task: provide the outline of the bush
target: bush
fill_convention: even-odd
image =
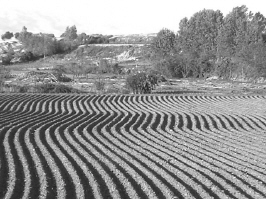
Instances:
[[[112,72],[116,74],[121,74],[122,72],[123,67],[121,66],[117,63],[116,63],[112,65]]]
[[[13,37],[13,33],[8,31],[0,37],[3,39],[1,40],[10,39]]]
[[[31,61],[35,60],[35,58],[33,54],[31,53],[33,52],[28,51],[26,52],[21,53],[18,57],[20,57],[20,60],[23,62],[27,61]]]
[[[61,84],[56,84],[48,83],[46,84],[42,84],[38,85],[37,84],[35,88],[37,92],[44,93],[74,93],[78,92],[78,91],[68,86]]]
[[[60,82],[71,82],[72,80],[72,79],[66,76],[62,75],[60,76],[56,76],[57,80]]]
[[[29,91],[29,86],[25,85],[20,87],[19,88],[19,92],[21,93],[25,93]]]
[[[13,55],[9,53],[5,54],[7,55],[2,56],[2,64],[5,65],[9,65],[10,64],[12,59],[13,59]]]
[[[105,81],[103,78],[99,77],[95,80],[94,84],[96,88],[97,91],[104,91],[106,82]]]
[[[155,86],[156,83],[157,85],[157,79],[155,75],[149,75],[143,72],[132,75],[129,75],[126,80],[126,84],[128,88],[132,90],[134,94],[140,94],[147,93],[151,93],[151,91]]]

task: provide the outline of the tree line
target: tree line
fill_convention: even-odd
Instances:
[[[41,57],[50,56],[55,54],[64,53],[68,53],[75,49],[80,45],[84,44],[109,43],[109,39],[113,35],[106,35],[108,36],[100,35],[86,35],[86,33],[77,34],[77,29],[75,25],[70,27],[68,26],[63,34],[61,35],[59,40],[55,38],[54,34],[50,34],[42,33],[35,34],[31,32],[30,33],[24,25],[21,32],[13,33],[8,31],[1,36],[3,40],[7,39],[11,39],[13,36],[17,39],[22,43],[24,51],[15,53],[11,46],[6,51],[2,57],[2,63],[7,65],[15,57],[19,58],[22,62],[25,61],[30,61]]]
[[[164,28],[159,32],[152,42],[151,46],[150,59],[154,62],[156,69],[169,76],[180,77],[185,78],[189,77],[204,78],[215,75],[224,78],[245,78],[266,77],[266,18],[260,13],[251,13],[245,5],[233,8],[231,12],[224,17],[220,11],[208,10],[205,9],[194,14],[190,19],[184,17],[179,24],[179,29],[176,34],[171,30]]]

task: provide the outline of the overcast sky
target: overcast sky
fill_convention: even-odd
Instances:
[[[181,19],[185,17],[190,17],[198,11],[205,9],[211,9],[215,10],[219,9],[224,15],[228,14],[236,6],[246,5],[252,13],[260,12],[266,17],[266,0],[224,0],[220,1],[216,0],[143,0],[1,0],[0,8],[0,34],[10,31],[15,33],[21,31],[23,26],[27,27],[28,31],[35,33],[43,32],[44,33],[53,33],[59,37],[65,30],[67,26],[76,25],[78,33],[84,32],[87,34],[129,34],[152,33],[156,33],[163,28],[167,28],[176,32],[178,29],[178,25]]]

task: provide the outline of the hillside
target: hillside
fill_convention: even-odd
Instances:
[[[13,37],[13,38],[5,40],[0,39],[0,52],[1,54],[8,50],[8,48],[11,48],[16,52],[22,49],[22,45],[18,40]]]
[[[65,56],[65,58],[70,59],[85,59],[90,60],[94,62],[100,61],[102,59],[108,60],[108,62],[113,63],[125,63],[125,62],[133,64],[140,64],[148,55],[149,51],[149,47],[148,45],[140,44],[91,44],[89,45],[82,45],[80,46],[75,50],[69,54]]]
[[[96,62],[100,59],[108,59],[113,62],[136,61],[140,58],[144,57],[148,50],[148,46],[151,41],[157,34],[135,34],[133,35],[116,35],[109,38],[109,43],[103,44],[87,44],[79,45],[76,50],[75,50],[70,53],[65,55],[66,59],[79,58],[85,58],[94,62]],[[0,40],[0,57],[4,57],[7,56],[7,52],[11,52],[14,53],[14,57],[12,63],[19,61],[18,57],[20,53],[25,51],[21,42],[13,37],[14,38],[4,40]],[[101,36],[97,35],[90,35],[96,38]],[[57,41],[62,40],[61,36],[60,38],[55,38]],[[0,62],[2,61],[0,58]]]

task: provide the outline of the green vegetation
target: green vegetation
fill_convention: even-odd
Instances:
[[[165,74],[176,77],[190,77],[201,78],[215,75],[224,78],[231,78],[235,77],[242,78],[253,78],[266,76],[265,70],[266,64],[266,33],[265,29],[266,23],[266,19],[262,14],[249,12],[247,6],[241,6],[233,9],[225,18],[220,11],[204,10],[195,13],[190,19],[186,18],[182,19],[179,24],[179,30],[176,35],[171,31],[167,29],[162,29],[152,43],[151,47],[152,51],[151,55],[157,68]]]
[[[1,38],[2,40],[7,39],[9,39],[13,37],[14,36],[12,32],[7,31],[6,33],[1,36]]]
[[[266,18],[260,13],[251,13],[246,6],[235,7],[226,17],[218,10],[202,10],[196,13],[190,18],[183,18],[179,24],[179,31],[175,33],[167,28],[160,30],[156,36],[149,34],[145,40],[143,35],[138,35],[134,38],[127,36],[123,37],[97,34],[89,35],[85,33],[78,34],[76,26],[68,26],[59,39],[52,34],[40,33],[36,34],[29,32],[24,25],[21,32],[14,34],[8,31],[2,35],[2,40],[8,40],[13,36],[19,40],[20,49],[14,49],[15,44],[6,42],[1,48],[2,65],[9,65],[18,62],[31,62],[28,66],[37,65],[31,68],[50,68],[51,72],[59,82],[77,82],[88,77],[90,73],[105,79],[107,75],[120,75],[127,87],[134,93],[150,93],[157,83],[160,76],[179,78],[196,78],[205,79],[213,76],[218,79],[239,80],[252,80],[266,77]],[[93,84],[98,92],[105,89],[122,90],[122,88],[112,88],[112,85],[105,85],[97,77]],[[17,66],[21,72],[25,65],[21,64]],[[156,75],[148,73],[151,70],[156,71]],[[1,77],[1,85],[6,81]],[[89,45],[91,44],[104,44],[102,45]],[[84,85],[89,82],[83,81]]]
[[[159,82],[160,80],[160,76],[158,73],[152,72],[148,74],[144,72],[139,73],[133,74],[128,76],[126,80],[126,85],[132,90],[134,94],[142,94],[151,93],[151,92]]]

